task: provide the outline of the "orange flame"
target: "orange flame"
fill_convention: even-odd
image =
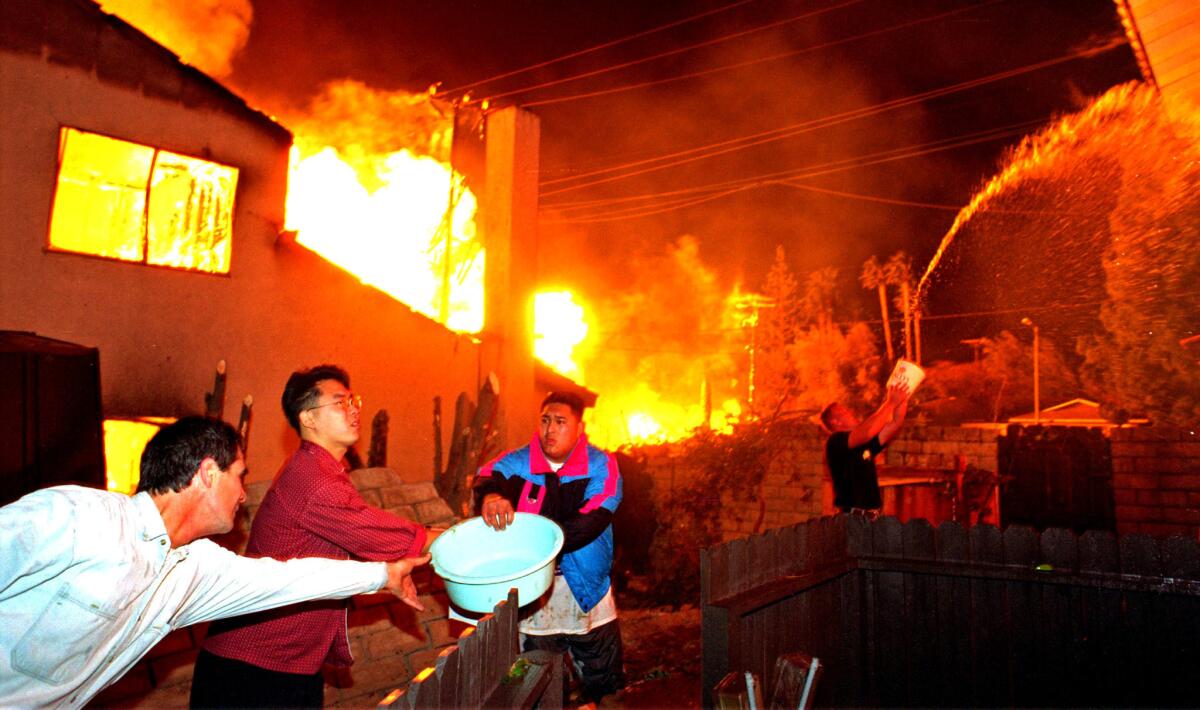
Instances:
[[[334,148],[297,136],[287,201],[288,228],[299,232],[296,241],[357,276],[365,284],[374,286],[422,313],[460,332],[477,332],[483,327],[483,290],[484,250],[475,237],[475,198],[445,163],[404,150],[371,157],[380,185],[372,189],[365,185],[357,170]],[[458,198],[446,217],[452,187]],[[449,270],[445,262],[447,243],[451,249]]]
[[[583,306],[575,302],[573,294],[569,291],[538,292],[534,297],[534,352],[537,358],[563,375],[578,379],[582,384],[582,373],[573,358],[574,350],[587,336],[589,330]]]
[[[626,391],[605,391],[601,393],[593,412],[589,413],[588,438],[601,447],[617,447],[628,444],[672,442],[686,438],[704,425],[704,409],[701,403],[681,403],[669,401],[643,383],[639,383]],[[719,432],[729,433],[742,414],[740,403],[734,399],[728,399],[711,413],[709,428]]]
[[[233,59],[248,42],[254,15],[253,6],[250,0],[205,0],[201,2],[167,2],[160,0],[100,0],[99,4],[105,12],[116,14],[177,54],[181,60],[216,78],[223,78],[231,75]]]

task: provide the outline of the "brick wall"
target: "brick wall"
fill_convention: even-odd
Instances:
[[[886,466],[937,469],[954,469],[956,464],[955,457],[962,456],[966,464],[990,471],[997,469],[997,429],[987,428],[948,426],[905,426],[885,450],[881,464]]]
[[[404,684],[420,670],[432,664],[442,649],[455,643],[461,626],[452,629],[447,616],[447,599],[441,582],[427,566],[415,575],[425,612],[418,612],[399,602],[388,592],[353,598],[348,621],[349,641],[356,661],[351,670],[327,672],[325,706],[372,706],[389,691]],[[170,708],[187,706],[194,661],[208,625],[199,625],[174,631],[146,655],[127,675],[96,698],[95,707]],[[438,497],[432,483],[405,484],[393,469],[376,468],[356,470],[350,475],[367,502],[426,525],[450,525],[456,520],[447,505]],[[252,519],[270,483],[264,482],[247,485],[246,518]],[[221,543],[242,551],[249,522],[244,529],[230,535]]]
[[[808,520],[822,514],[826,476],[823,461],[824,436],[817,426],[796,422],[783,429],[777,445],[778,451],[771,459],[755,501],[745,497],[739,500],[727,495],[723,496],[722,532],[726,540]]]
[[[776,424],[776,453],[771,459],[763,480],[753,500],[748,496],[735,497],[727,493],[722,494],[722,533],[726,540],[805,521],[832,512],[832,491],[824,463],[824,445],[827,435],[816,425],[803,420]],[[997,469],[997,430],[993,428],[909,425],[904,427],[879,460],[879,466],[953,470],[956,456],[962,456],[966,463],[988,471]],[[693,474],[677,447],[660,447],[644,450],[648,472],[654,480],[653,494],[656,504],[664,506]]]
[[[1113,471],[1113,483],[1118,533],[1140,532],[1157,536],[1180,535],[1195,538],[1200,536],[1200,429],[1130,428],[1113,430],[1110,434]]]
[[[1135,427],[1110,429],[1114,495],[1118,534],[1137,532],[1159,536],[1180,535],[1193,538],[1200,537],[1200,428],[1188,429]],[[832,512],[832,495],[823,461],[824,436],[816,425],[796,421],[779,429],[778,452],[772,459],[755,500],[723,494],[722,531],[726,540],[808,520]],[[998,427],[917,426],[906,425],[880,458],[881,472],[889,468],[952,470],[959,455],[965,463],[989,471],[997,471]],[[677,447],[657,447],[646,457],[648,473],[654,478],[653,496],[657,506],[666,504],[691,474]]]

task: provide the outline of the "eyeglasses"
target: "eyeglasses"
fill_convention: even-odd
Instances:
[[[323,404],[307,408],[305,411],[324,407],[337,405],[348,413],[352,408],[361,410],[363,403],[363,396],[350,393],[346,397]]]

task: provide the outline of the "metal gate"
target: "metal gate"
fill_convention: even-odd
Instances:
[[[1053,527],[1069,528],[1079,533],[1088,530],[1115,530],[1115,510],[1112,486],[1112,462],[1110,441],[1099,428],[1051,427],[1010,425],[1006,434],[998,439],[998,468],[1006,481],[1001,494],[1001,508],[1004,525],[1023,524],[1042,530]]]

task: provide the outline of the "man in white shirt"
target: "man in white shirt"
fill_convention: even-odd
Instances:
[[[419,610],[412,569],[429,561],[429,555],[380,564],[312,558],[286,561],[240,557],[203,537],[230,531],[244,495],[242,483],[245,467],[236,430],[222,421],[189,416],[159,431],[142,455],[138,493],[132,496],[75,486],[61,486],[34,492],[0,510],[0,706],[81,706],[124,674],[165,635],[184,626],[320,598],[342,598],[386,588]]]

